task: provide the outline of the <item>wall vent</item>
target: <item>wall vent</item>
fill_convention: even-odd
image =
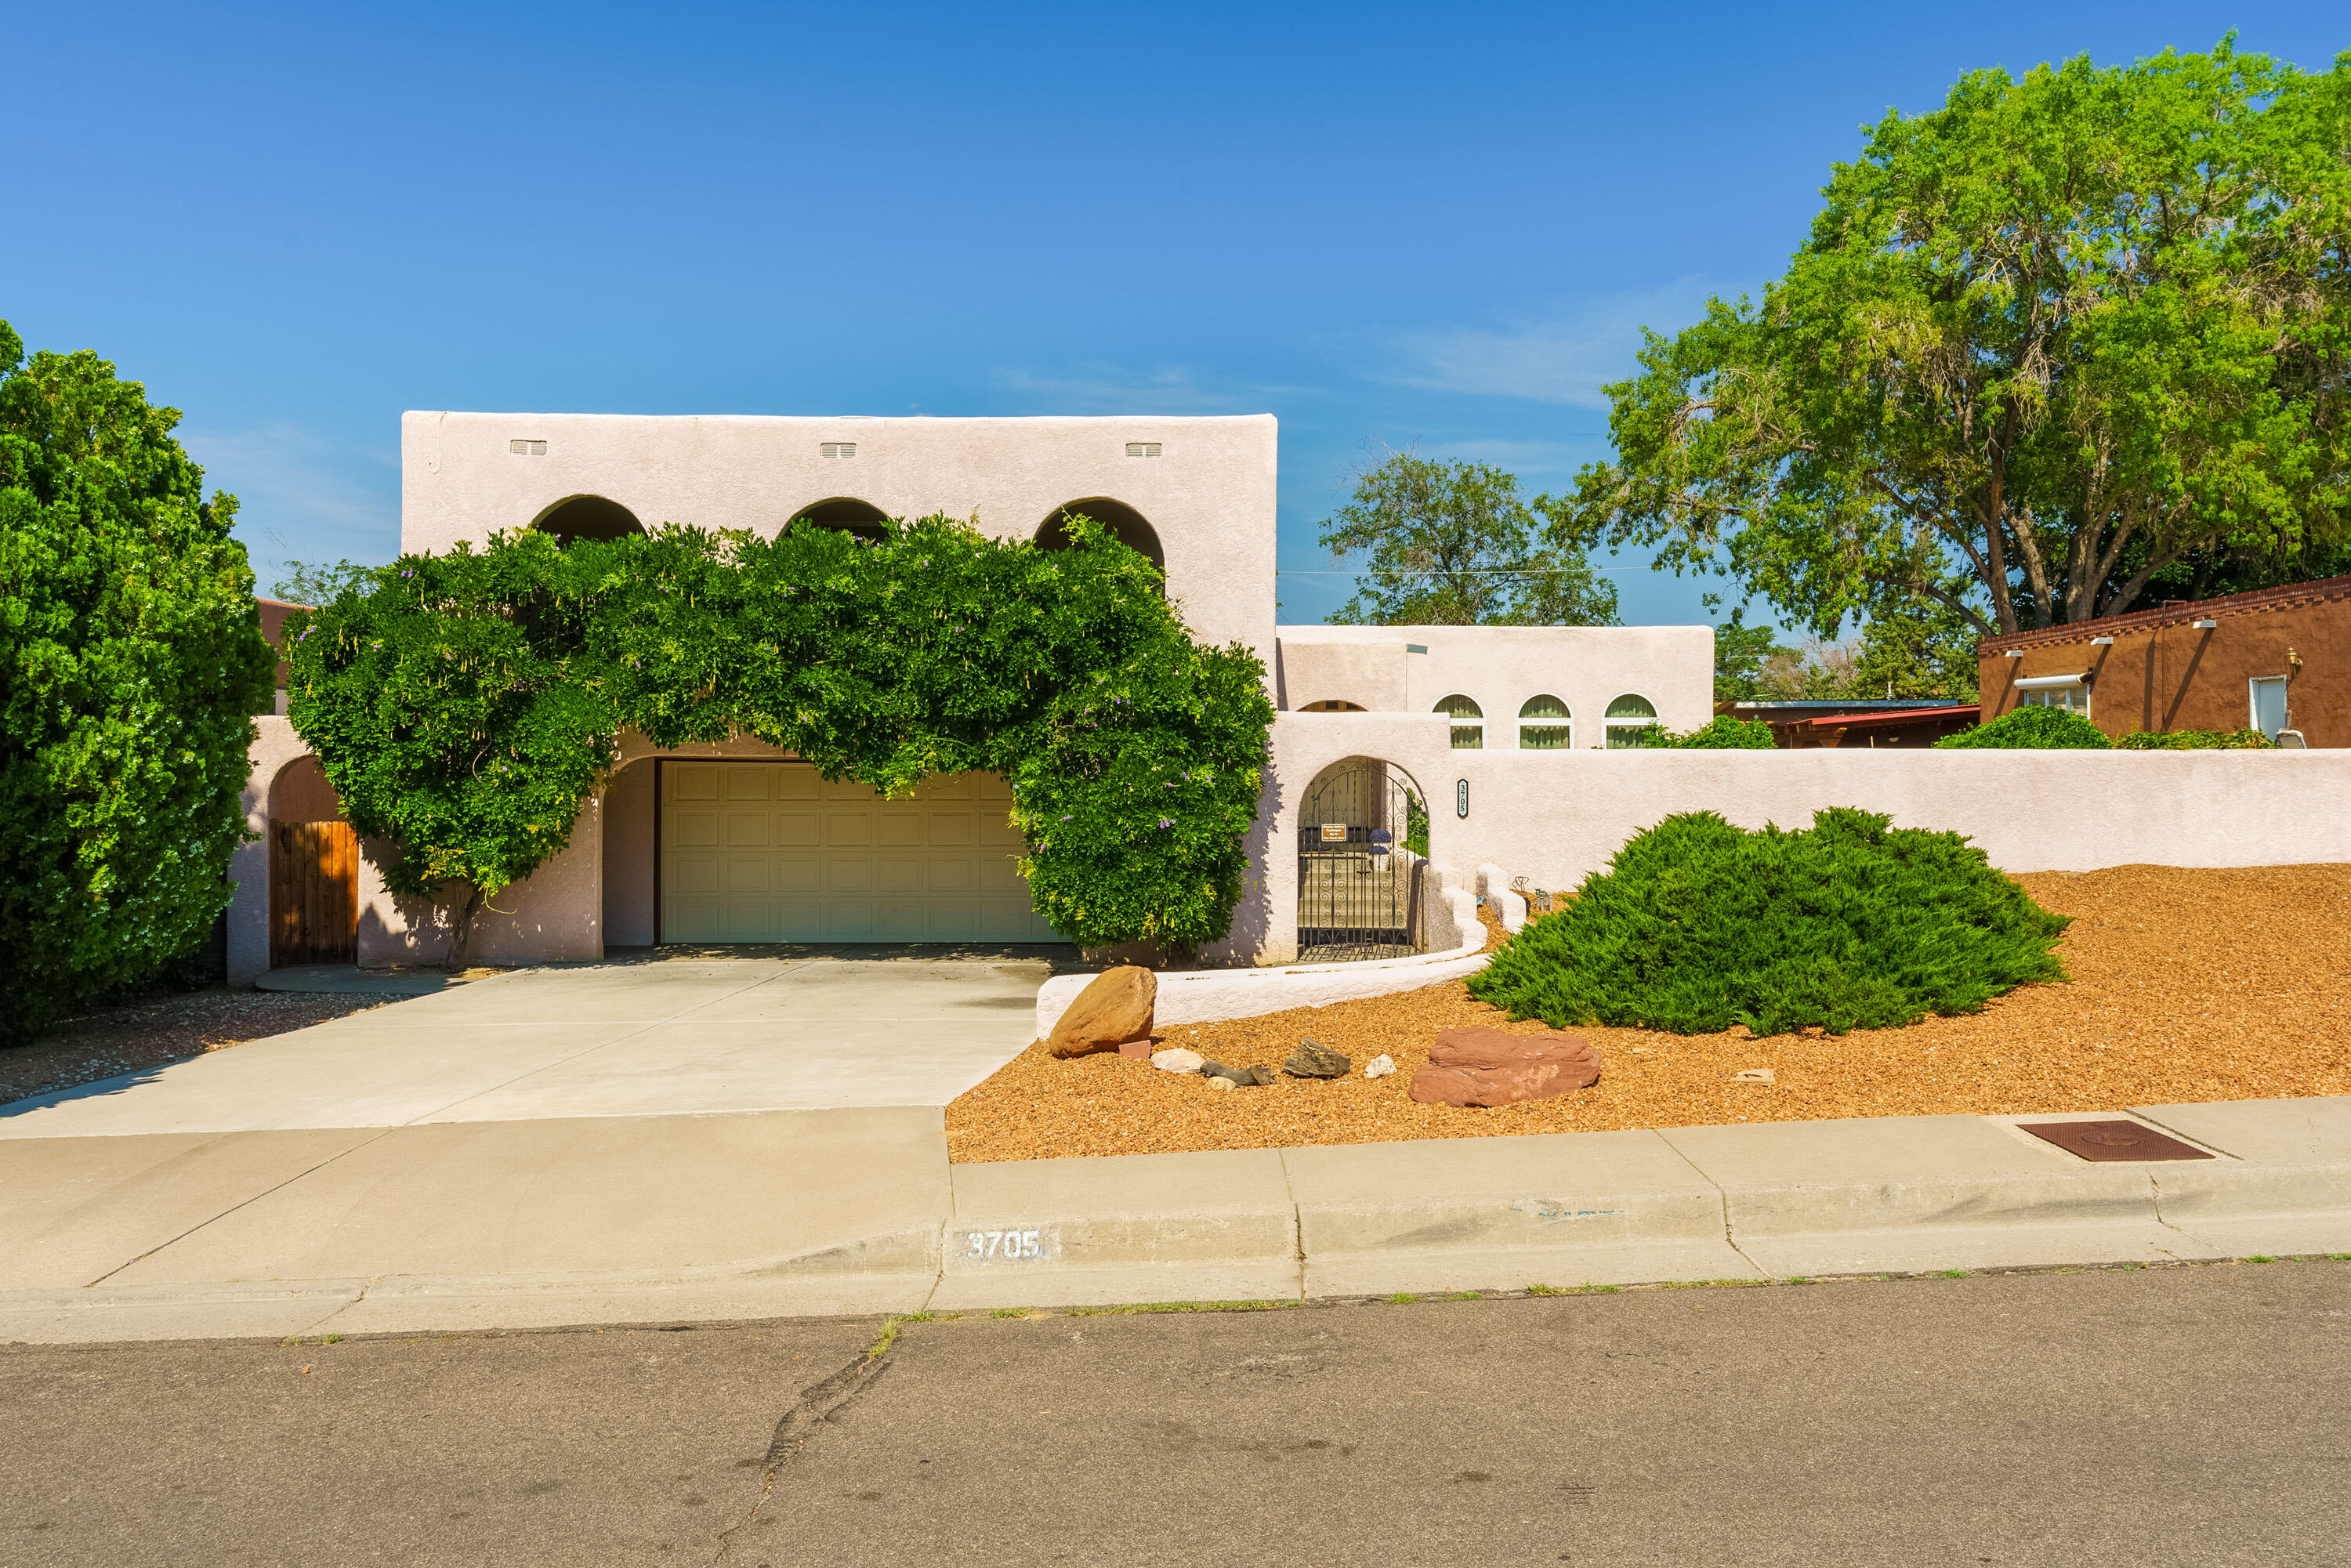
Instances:
[[[1156,458],[1162,455],[1161,444],[1156,442],[1130,442],[1125,444],[1125,455],[1132,458],[1141,457]]]
[[[533,456],[543,456],[547,455],[548,444],[545,440],[523,439],[514,439],[509,441],[509,450],[512,455]]]
[[[857,451],[856,443],[829,442],[820,444],[820,455],[826,458],[854,458]]]

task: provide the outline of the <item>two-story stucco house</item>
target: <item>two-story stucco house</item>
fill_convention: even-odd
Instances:
[[[1168,594],[1197,637],[1256,649],[1280,710],[1252,854],[1260,873],[1211,962],[1287,961],[1305,949],[1410,946],[1410,868],[1423,858],[1541,860],[1515,829],[1577,792],[1596,752],[1640,747],[1656,725],[1682,730],[1706,722],[1712,700],[1710,628],[1282,627],[1276,622],[1276,421],[1270,416],[1184,418],[684,417],[415,413],[403,416],[402,549],[424,554],[521,526],[595,538],[674,522],[772,535],[789,526],[857,527],[933,512],[970,518],[988,535],[1055,544],[1065,513],[1092,515],[1164,569]],[[611,947],[745,942],[1017,942],[1057,939],[1029,906],[1004,782],[983,775],[933,780],[910,800],[885,800],[753,741],[662,753],[628,736],[622,768],[581,814],[568,849],[478,916],[470,952],[494,964],[598,959]],[[287,962],[433,963],[448,951],[447,910],[389,895],[364,844],[350,843],[331,788],[284,717],[263,717],[246,807],[262,841],[241,850],[229,939],[233,979]]]

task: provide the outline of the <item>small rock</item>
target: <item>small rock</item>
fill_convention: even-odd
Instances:
[[[1173,1048],[1154,1053],[1151,1058],[1153,1066],[1161,1071],[1175,1073],[1198,1073],[1202,1069],[1205,1059],[1198,1053],[1184,1048]]]
[[[1351,1070],[1352,1063],[1348,1057],[1322,1045],[1310,1038],[1304,1038],[1283,1064],[1282,1071],[1295,1077],[1313,1079],[1332,1079],[1345,1077]]]
[[[1117,1047],[1118,1053],[1123,1058],[1134,1060],[1146,1060],[1153,1055],[1153,1040],[1147,1036],[1143,1039],[1120,1042]]]
[[[1050,1056],[1070,1058],[1139,1041],[1147,1049],[1155,1016],[1156,979],[1152,969],[1137,966],[1122,966],[1103,971],[1086,987],[1057,1021],[1046,1043]]]
[[[1365,1065],[1364,1072],[1365,1078],[1375,1078],[1395,1073],[1397,1070],[1396,1065],[1390,1056],[1383,1054],[1374,1058]]]
[[[1737,1071],[1731,1075],[1734,1081],[1771,1084],[1775,1082],[1775,1071],[1771,1068],[1752,1068]]]
[[[1247,1070],[1228,1066],[1211,1060],[1204,1060],[1198,1071],[1203,1076],[1237,1084],[1253,1082],[1249,1076]]]
[[[1263,1065],[1255,1065],[1244,1070],[1248,1075],[1247,1083],[1260,1086],[1271,1085],[1276,1082],[1277,1076],[1273,1069]],[[1237,1086],[1245,1086],[1240,1081],[1237,1081]]]
[[[1204,1076],[1207,1085],[1211,1091],[1230,1092],[1237,1086],[1231,1079],[1219,1075],[1208,1074]]]

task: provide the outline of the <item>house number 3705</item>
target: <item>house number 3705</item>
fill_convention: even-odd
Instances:
[[[967,1255],[971,1260],[1038,1258],[1042,1255],[1039,1229],[967,1232]]]

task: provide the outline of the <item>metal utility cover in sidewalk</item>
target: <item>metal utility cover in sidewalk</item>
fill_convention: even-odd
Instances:
[[[2017,1124],[2022,1130],[2086,1160],[2098,1162],[2210,1159],[2215,1155],[2126,1118],[2091,1121]]]

